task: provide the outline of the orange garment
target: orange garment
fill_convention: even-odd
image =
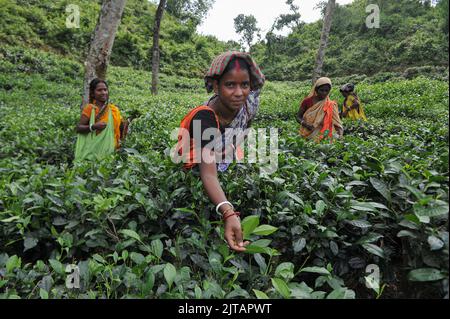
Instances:
[[[304,121],[314,127],[312,131],[301,125],[299,132],[301,136],[317,141],[319,141],[325,138],[333,139],[333,135],[337,134],[336,129],[343,130],[341,122],[339,117],[337,103],[331,100],[327,97],[326,99],[315,104],[307,110],[303,116]]]
[[[122,118],[119,110],[116,106],[112,104],[107,104],[107,108],[99,119],[96,119],[100,111],[99,107],[93,104],[88,104],[83,108],[82,115],[83,115],[90,119],[91,113],[93,106],[95,109],[96,122],[103,122],[108,123],[108,108],[110,108],[112,113],[114,129],[115,145],[116,149],[120,147],[120,127],[122,120]],[[101,133],[97,130],[97,134]]]
[[[185,134],[189,134],[191,122],[195,115],[200,111],[205,110],[213,112],[217,123],[218,131],[219,129],[219,121],[217,116],[211,108],[207,106],[198,106],[190,111],[182,120],[180,124],[180,130],[178,136],[178,154],[183,157],[187,155],[188,159],[184,159],[184,163],[183,167],[186,169],[190,169],[194,167],[199,161],[199,156],[195,151],[196,149],[195,144],[195,140],[191,137],[188,138],[182,134],[183,128]],[[186,153],[186,149],[190,149],[188,153]]]
[[[322,136],[321,134],[321,139],[325,137],[327,133],[329,138],[332,138],[333,126],[333,108],[336,104],[335,102],[328,99],[327,100],[323,108],[323,110],[325,114],[324,119],[323,126],[321,130]]]

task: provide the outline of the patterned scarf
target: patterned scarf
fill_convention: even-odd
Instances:
[[[261,89],[265,81],[265,77],[258,66],[254,61],[250,54],[248,53],[236,51],[228,51],[216,57],[213,61],[208,71],[205,76],[205,86],[208,93],[211,93],[213,90],[213,84],[214,80],[221,76],[226,68],[229,62],[234,58],[241,58],[245,60],[250,67],[251,89],[252,91],[256,90]]]

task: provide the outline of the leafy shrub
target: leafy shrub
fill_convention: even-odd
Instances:
[[[163,89],[156,98],[149,93],[150,76],[147,72],[112,67],[109,79],[112,101],[118,104],[124,117],[138,111],[141,116],[132,122],[130,134],[120,152],[102,162],[73,165],[74,128],[79,116],[79,85],[75,82],[56,83],[39,74],[18,77],[11,73],[3,73],[1,81],[14,87],[0,90],[0,239],[2,250],[0,257],[1,297],[46,298],[266,298],[441,298],[448,294],[448,83],[424,78],[372,84],[365,81],[356,86],[370,120],[364,124],[344,120],[345,138],[331,145],[310,143],[298,137],[298,126],[293,116],[301,99],[309,92],[310,82],[268,82],[262,92],[260,110],[253,127],[277,127],[279,134],[278,170],[269,177],[260,177],[258,164],[235,164],[220,177],[227,195],[243,214],[245,234],[253,243],[247,254],[231,253],[223,241],[223,230],[197,176],[184,172],[166,156],[167,148],[173,145],[170,134],[188,110],[207,99],[201,80],[162,76]],[[76,264],[80,269],[81,289],[69,289],[65,286],[66,264]],[[366,266],[376,264],[381,270],[380,288],[366,288]],[[337,87],[333,87],[332,98],[343,102]]]

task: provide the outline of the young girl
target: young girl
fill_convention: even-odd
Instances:
[[[347,83],[339,89],[341,93],[345,98],[342,111],[342,117],[347,117],[353,120],[363,119],[363,121],[367,121],[365,114],[364,109],[356,93],[354,91],[355,87],[352,83]]]
[[[216,211],[221,214],[225,224],[224,229],[225,238],[230,248],[239,252],[244,251],[248,242],[244,243],[239,216],[240,214],[226,196],[219,183],[217,171],[224,172],[233,160],[242,158],[242,152],[238,144],[245,138],[244,130],[249,127],[259,107],[259,90],[263,86],[265,79],[259,68],[249,54],[240,52],[227,52],[215,58],[205,77],[205,83],[208,93],[214,91],[214,95],[203,105],[193,109],[181,121],[179,139],[179,154],[185,154],[184,169],[198,169],[204,187],[209,198],[216,206]]]

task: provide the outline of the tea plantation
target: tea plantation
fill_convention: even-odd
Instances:
[[[38,58],[17,54],[0,63],[0,298],[353,298],[448,298],[448,193],[449,187],[448,82],[424,77],[376,83],[357,83],[357,90],[365,106],[369,121],[365,123],[344,122],[346,138],[333,144],[315,144],[300,138],[294,115],[301,100],[311,90],[308,82],[267,82],[261,94],[261,109],[253,124],[255,128],[277,128],[279,135],[278,171],[269,176],[260,176],[258,164],[235,164],[219,177],[225,192],[242,214],[245,235],[252,243],[246,253],[232,253],[224,242],[222,224],[205,194],[199,178],[182,170],[180,165],[172,162],[166,151],[175,143],[170,136],[188,110],[208,99],[200,80],[161,76],[161,94],[154,98],[150,93],[150,73],[124,68],[109,68],[110,100],[118,105],[124,116],[137,115],[124,146],[116,155],[101,162],[72,163],[82,84],[80,66],[67,60],[56,62],[44,56]],[[66,284],[68,265],[78,265],[81,287],[70,289]],[[341,80],[336,78],[331,98],[343,103],[337,88]]]

